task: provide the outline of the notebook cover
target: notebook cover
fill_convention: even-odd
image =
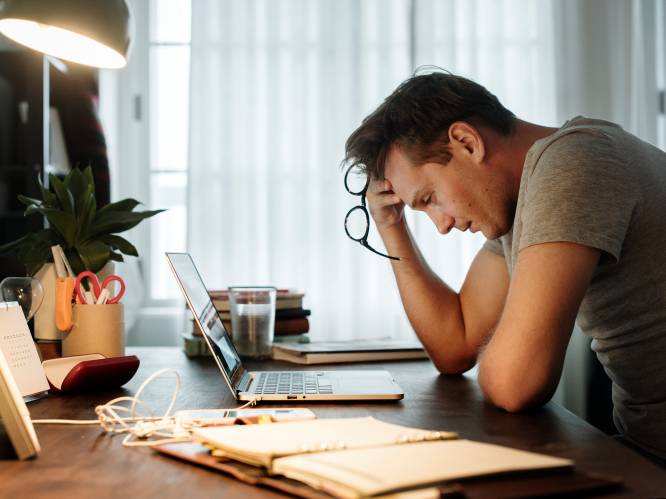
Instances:
[[[63,381],[60,391],[68,392],[98,390],[114,388],[120,387],[129,381],[134,375],[138,369],[140,362],[137,356],[132,355],[79,362],[72,368]]]
[[[495,499],[535,497],[539,498],[552,497],[560,497],[565,494],[578,497],[614,491],[622,487],[621,479],[586,473],[573,469],[560,471],[538,472],[530,474],[510,475],[464,480],[441,484],[439,492],[441,498]],[[248,484],[269,487],[304,499],[323,499],[333,497],[315,490],[297,481],[277,476],[269,476],[264,469],[225,459],[211,456],[208,448],[198,443],[182,442],[153,446],[154,451],[194,464],[222,472]]]
[[[192,442],[180,442],[153,446],[153,449],[165,455],[222,472],[250,485],[269,487],[286,493],[295,496],[307,499],[323,499],[332,497],[326,494],[321,493],[299,482],[281,477],[272,477],[268,475],[265,469],[222,458],[211,456],[209,449],[200,444]]]

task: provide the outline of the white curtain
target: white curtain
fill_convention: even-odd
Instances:
[[[191,124],[188,229],[188,245],[212,287],[248,284],[266,284],[300,289],[306,293],[305,306],[312,309],[312,337],[341,339],[357,336],[402,336],[410,333],[405,325],[388,264],[347,239],[343,227],[344,214],[358,201],[344,191],[340,167],[345,138],[368,112],[409,73],[408,1],[345,1],[269,0],[235,1],[203,0],[192,2]]]
[[[388,262],[347,239],[343,227],[344,214],[359,201],[345,192],[340,164],[346,138],[360,123],[417,66],[430,63],[485,83],[518,116],[545,124],[556,125],[550,18],[551,1],[326,0],[193,0],[192,8],[191,97],[188,220],[188,245],[211,287],[261,283],[298,288],[306,293],[306,306],[312,309],[312,338],[409,337],[413,334],[402,309]],[[484,240],[464,233],[441,237],[429,220],[419,214],[407,214],[423,251],[435,270],[454,287],[460,287],[470,262]],[[369,243],[382,248],[373,226]]]
[[[657,58],[662,41],[658,39],[657,32],[663,30],[663,0],[560,0],[554,6],[555,63],[558,87],[557,98],[559,119],[564,120],[578,114],[609,120],[619,124],[632,133],[649,142],[657,144],[658,100],[658,68],[663,66]]]

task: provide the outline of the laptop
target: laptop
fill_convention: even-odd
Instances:
[[[241,360],[214,306],[201,277],[189,253],[169,253],[165,255],[190,309],[202,332],[206,343],[225,381],[237,400],[279,401],[360,400],[398,400],[404,398],[404,393],[390,373],[384,370],[338,371],[299,370],[295,371],[267,371],[249,372],[243,366]]]

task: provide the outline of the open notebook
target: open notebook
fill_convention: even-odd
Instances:
[[[337,497],[352,498],[370,496],[423,487],[449,480],[514,472],[573,468],[573,461],[490,444],[457,439],[455,433],[422,430],[387,423],[368,417],[361,418],[329,419],[262,425],[199,428],[193,431],[195,439],[215,449],[215,455],[266,468],[271,474],[284,476],[299,481]]]

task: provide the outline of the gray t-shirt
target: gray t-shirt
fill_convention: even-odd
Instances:
[[[661,458],[666,458],[666,154],[609,122],[576,117],[552,135],[536,142],[526,156],[512,231],[494,241],[487,241],[484,248],[504,256],[511,274],[516,263],[519,251],[531,245],[559,241],[573,242],[602,250],[602,255],[579,310],[578,323],[583,331],[592,338],[591,346],[613,383],[614,422],[619,431],[634,443]]]

